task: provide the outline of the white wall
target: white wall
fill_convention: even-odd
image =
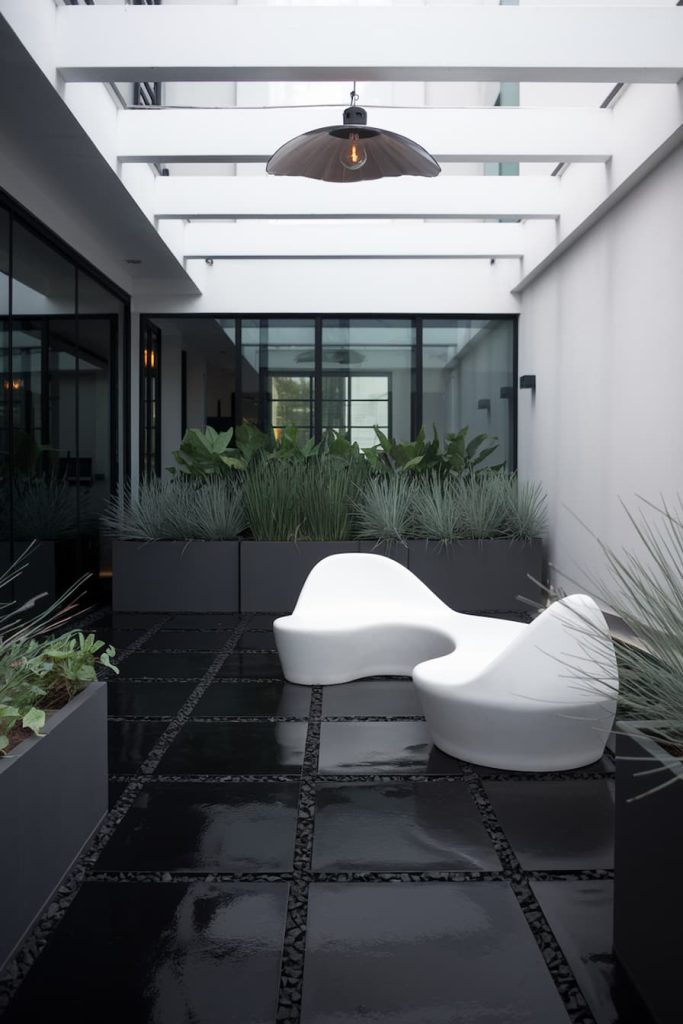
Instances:
[[[537,375],[537,394],[522,390],[519,397],[519,452],[521,477],[543,481],[550,495],[551,561],[580,582],[583,572],[601,570],[596,544],[572,514],[612,546],[636,546],[619,499],[633,506],[637,494],[653,500],[683,491],[683,287],[683,204],[680,197],[683,178],[683,146],[673,154],[522,293],[519,373]]]

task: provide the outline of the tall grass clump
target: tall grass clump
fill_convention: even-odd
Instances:
[[[520,483],[516,476],[510,476],[509,481],[509,501],[505,529],[506,535],[514,539],[527,540],[544,535],[547,529],[547,497],[540,483],[528,482]]]
[[[346,462],[338,458],[327,457],[310,459],[303,468],[299,498],[300,502],[302,535],[308,540],[326,540],[337,541],[350,539],[353,531],[352,507],[355,496],[367,474],[362,459]]]
[[[618,652],[620,683],[618,698],[621,714],[646,723],[647,732],[669,751],[683,760],[683,501],[680,495],[672,506],[662,500],[660,505],[641,499],[641,507],[636,511],[625,508],[633,532],[636,550],[616,550],[601,540],[597,540],[606,568],[602,575],[588,575],[590,587],[598,601],[611,609],[638,638],[639,643],[620,643]],[[596,683],[601,683],[604,676],[599,651],[595,656],[591,673]],[[599,647],[599,639],[592,635],[588,625],[581,625],[593,654]],[[648,779],[656,788],[661,788],[658,776],[649,774]],[[670,776],[661,785],[669,785],[677,776]]]
[[[373,476],[366,481],[353,502],[353,516],[358,537],[383,541],[405,543],[407,537],[411,535],[413,516],[413,494],[416,485],[413,479],[406,474],[396,473],[391,475]]]
[[[301,539],[303,535],[302,511],[300,497],[304,482],[305,464],[301,461],[260,459],[250,466],[244,485],[244,504],[247,524],[254,539],[280,541]]]
[[[459,479],[454,476],[442,476],[432,473],[415,481],[411,495],[410,535],[416,538],[430,539],[448,542],[461,536],[461,488]]]
[[[110,499],[102,518],[104,532],[119,539],[148,541],[163,540],[233,540],[244,529],[245,521],[241,481],[235,478],[214,478],[202,483],[180,477],[166,480],[152,478],[141,481],[136,494],[129,487],[120,495]]]

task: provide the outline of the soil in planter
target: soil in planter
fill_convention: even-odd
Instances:
[[[8,733],[9,744],[4,750],[1,756],[6,756],[17,746],[25,740],[30,738],[35,735],[32,730],[24,728],[20,725],[16,725]],[[54,713],[54,710],[46,710],[46,725],[50,715]]]

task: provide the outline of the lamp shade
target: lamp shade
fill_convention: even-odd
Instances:
[[[406,175],[433,177],[439,174],[441,169],[436,160],[424,149],[412,140],[393,132],[367,126],[367,114],[363,108],[353,105],[344,111],[344,125],[329,126],[307,132],[288,141],[272,155],[266,166],[267,173],[286,176],[300,176],[332,182],[348,182]]]

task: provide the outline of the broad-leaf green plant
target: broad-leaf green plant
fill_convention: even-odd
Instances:
[[[208,479],[214,476],[225,476],[236,470],[245,470],[246,462],[237,449],[231,446],[233,435],[232,428],[224,432],[218,432],[210,425],[203,430],[194,427],[187,430],[181,442],[180,448],[172,453],[178,468],[170,471],[200,479]]]

